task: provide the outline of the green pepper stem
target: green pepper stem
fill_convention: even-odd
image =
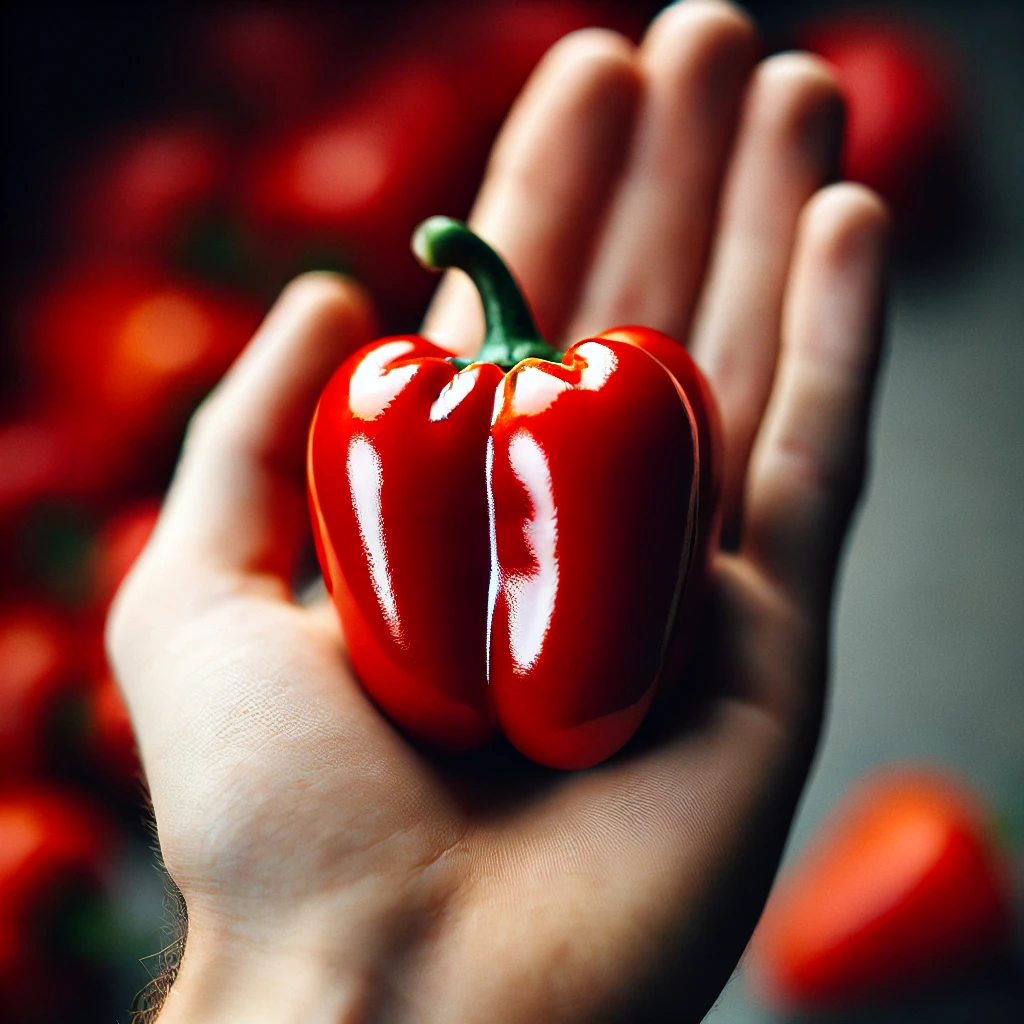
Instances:
[[[412,237],[412,249],[421,264],[432,270],[455,268],[463,270],[472,280],[482,301],[486,327],[483,343],[473,360],[456,360],[460,363],[491,362],[507,369],[526,358],[539,358],[555,362],[561,362],[561,353],[545,342],[538,330],[523,294],[508,268],[497,253],[463,223],[449,217],[434,216],[421,223]]]

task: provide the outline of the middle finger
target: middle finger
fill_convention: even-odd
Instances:
[[[685,0],[662,12],[648,31],[639,55],[645,87],[632,150],[600,238],[591,272],[568,337],[588,337],[617,324],[638,322],[684,340],[702,278],[722,174],[735,130],[741,98],[757,49],[756,33],[750,21],[734,6],[720,0]]]
[[[606,30],[592,29],[571,34],[553,47],[535,71],[496,143],[483,185],[468,223],[498,250],[522,284],[540,330],[550,342],[556,343],[572,307],[598,224],[630,136],[639,84],[632,45],[624,38]],[[477,348],[484,331],[480,301],[467,277],[449,272],[438,290],[425,321],[424,334],[451,350],[467,356]]]

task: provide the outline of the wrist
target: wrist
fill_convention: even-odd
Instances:
[[[372,967],[366,962],[366,946],[359,950],[333,946],[328,935],[312,921],[296,922],[266,938],[250,933],[239,935],[238,928],[191,921],[178,974],[158,1017],[159,1024],[242,1024],[292,1024],[346,1024],[363,1018],[366,1006],[371,1002]]]

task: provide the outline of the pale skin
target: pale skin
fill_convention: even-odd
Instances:
[[[330,275],[310,275],[290,284],[250,345],[196,417],[156,534],[120,594],[107,630],[110,652],[136,727],[166,866],[187,902],[189,927],[181,968],[160,1022],[573,1022],[701,1019],[739,958],[762,908],[817,739],[827,681],[832,596],[842,545],[861,490],[870,404],[879,349],[887,216],[878,198],[859,186],[832,183],[841,115],[837,87],[826,67],[805,54],[758,59],[756,34],[743,13],[719,0],[684,0],[659,16],[639,46],[605,30],[576,33],[551,50],[519,99],[496,148],[470,222],[515,270],[549,339],[563,345],[616,324],[641,323],[667,331],[690,348],[719,397],[725,432],[726,547],[716,556],[697,656],[679,687],[694,695],[609,763],[580,773],[541,772],[502,748],[470,759],[441,759],[411,744],[375,709],[346,663],[344,639],[330,604],[297,602],[289,584],[309,533],[303,480],[306,429],[319,392],[342,358],[373,337],[373,311],[357,285]],[[483,331],[478,306],[465,281],[452,278],[439,289],[424,331],[461,354],[472,352]]]

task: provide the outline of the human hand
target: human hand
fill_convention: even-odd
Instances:
[[[501,1022],[700,1019],[720,991],[752,930],[771,880],[817,737],[827,674],[831,599],[840,550],[862,482],[867,422],[880,334],[885,213],[877,198],[859,186],[831,185],[841,114],[835,84],[824,66],[805,55],[781,55],[755,65],[756,35],[744,15],[719,0],[686,0],[661,14],[639,48],[604,30],[574,34],[554,48],[535,74],[502,133],[470,223],[516,270],[547,338],[569,342],[620,323],[644,323],[687,342],[719,397],[725,434],[726,549],[714,558],[707,616],[679,709],[666,700],[628,749],[596,769],[570,774],[538,769],[501,746],[476,756],[443,759],[414,747],[381,716],[346,666],[343,638],[329,603],[297,604],[289,584],[308,533],[304,485],[305,432],[318,394],[338,362],[372,336],[372,313],[355,285],[321,274],[291,284],[245,353],[197,416],[155,536],[117,599],[107,638],[136,727],[166,867],[185,898],[189,920],[184,959],[160,1020]],[[472,351],[482,329],[475,297],[454,277],[440,288],[424,330],[459,353]]]

